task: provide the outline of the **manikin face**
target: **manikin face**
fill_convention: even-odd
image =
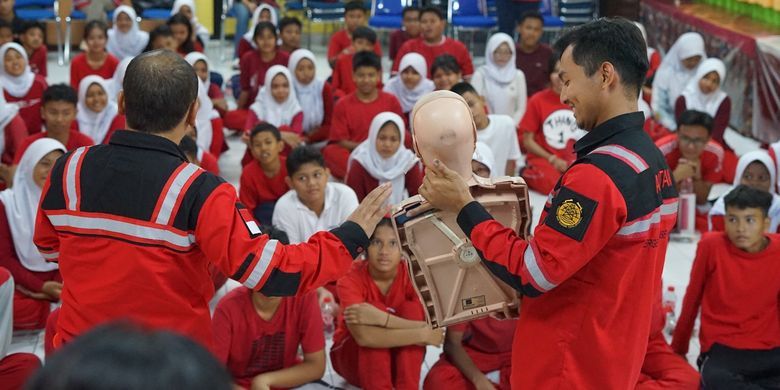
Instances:
[[[85,104],[87,108],[96,113],[102,112],[105,108],[108,102],[106,91],[102,87],[99,83],[93,83],[88,87],[86,95]]]
[[[33,181],[38,187],[42,189],[49,174],[53,166],[58,158],[65,154],[59,150],[55,150],[48,153],[42,158],[38,162],[33,169]]]

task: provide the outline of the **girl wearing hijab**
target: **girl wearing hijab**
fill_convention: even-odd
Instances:
[[[3,168],[12,165],[15,154],[25,138],[28,136],[26,125],[20,115],[18,106],[6,102],[2,88],[0,91],[0,165],[4,165]],[[10,177],[6,177],[6,170],[0,169],[0,180],[6,183],[0,183],[3,186],[10,181]]]
[[[78,92],[77,119],[80,132],[85,134],[94,140],[96,144],[107,143],[115,130],[125,128],[125,122],[124,116],[118,114],[118,107],[116,103],[108,98],[109,83],[99,76],[92,75],[86,77],[80,82]]]
[[[210,34],[207,28],[200,24],[196,16],[196,8],[194,0],[175,0],[171,12],[171,16],[180,13],[186,17],[191,22],[193,33],[193,39],[197,39],[203,47],[210,38]]]
[[[423,175],[422,165],[412,151],[404,147],[405,127],[403,118],[393,112],[382,112],[374,117],[370,126],[368,138],[353,150],[349,159],[347,172],[345,178],[345,183],[354,190],[359,200],[363,199],[367,194],[382,183],[392,182],[392,194],[388,200],[389,204],[394,205],[409,197],[417,194],[418,189],[422,183]]]
[[[515,67],[516,47],[514,41],[507,33],[497,33],[490,37],[487,43],[485,52],[486,64],[477,69],[472,78],[471,83],[479,95],[485,97],[491,114],[509,115],[517,124],[521,120],[527,106],[527,87],[524,73]]]
[[[472,172],[476,175],[485,178],[490,178],[492,172],[498,172],[495,168],[495,157],[487,144],[480,142],[476,142],[475,147],[475,151],[472,157]]]
[[[12,188],[0,193],[0,265],[11,271],[17,286],[14,296],[13,307],[14,330],[43,329],[49,314],[50,302],[59,300],[62,285],[57,264],[45,260],[33,243],[33,237],[37,210],[43,187],[49,172],[57,159],[65,153],[65,147],[57,141],[49,138],[42,138],[32,143],[24,152],[14,176]]]
[[[108,80],[109,99],[115,102],[117,101],[118,93],[122,90],[122,86],[127,67],[134,57],[128,57],[122,60],[121,60],[115,71],[111,80]]]
[[[113,26],[108,32],[108,38],[107,49],[109,53],[122,60],[128,57],[133,57],[141,53],[147,45],[149,38],[149,33],[140,30],[136,13],[132,7],[124,5],[116,8],[113,14]]]
[[[185,56],[185,60],[193,67],[201,82],[203,83],[209,97],[214,107],[222,117],[226,112],[228,107],[223,93],[219,85],[211,83],[210,74],[211,67],[208,59],[203,53],[197,52],[191,52]]]
[[[707,58],[705,51],[703,38],[699,33],[689,32],[681,35],[663,59],[653,81],[651,105],[657,120],[662,125],[671,130],[676,130],[676,117],[674,113],[674,106],[677,99],[689,82],[695,75],[701,61]]]
[[[38,133],[42,130],[41,101],[44,91],[49,87],[43,76],[34,74],[29,65],[27,55],[23,47],[16,43],[10,42],[0,46],[0,57],[3,61],[3,65],[0,69],[0,84],[3,90],[4,96],[8,104],[15,104],[19,109],[18,113],[24,121],[29,135]]]
[[[269,123],[277,127],[280,131],[283,139],[290,148],[294,148],[302,142],[302,138],[304,115],[302,108],[297,99],[296,91],[292,84],[292,77],[286,66],[274,65],[267,72],[265,76],[265,82],[253,104],[249,108],[249,115],[244,128],[248,131],[261,122]]]
[[[198,112],[196,113],[197,143],[199,147],[218,158],[222,153],[228,149],[227,145],[224,139],[223,124],[218,112],[214,107],[207,93],[207,89],[204,83],[199,80],[198,91],[198,98],[200,105]]]
[[[639,29],[643,37],[646,44],[648,63],[649,61],[649,66],[648,70],[646,74],[646,79],[651,79],[655,74],[661,63],[661,57],[659,52],[654,48],[650,47],[647,39],[647,35],[645,27],[640,23],[635,21],[634,23]]]
[[[771,220],[769,233],[780,233],[780,197],[777,193],[776,183],[777,179],[775,164],[767,151],[763,150],[756,150],[747,153],[740,158],[737,164],[737,170],[733,185],[735,187],[741,184],[773,194],[773,201],[769,211],[768,216]],[[725,210],[724,195],[718,199],[710,210],[708,218],[709,231],[724,231],[724,220]]]
[[[435,88],[433,81],[427,79],[427,65],[424,57],[418,53],[411,52],[403,56],[400,62],[399,69],[399,73],[390,79],[384,87],[384,91],[397,97],[401,105],[403,113],[408,116],[417,101],[426,94],[432,92]]]
[[[303,118],[303,128],[304,139],[307,144],[314,144],[327,141],[334,105],[334,99],[330,84],[316,78],[316,60],[314,54],[306,49],[297,49],[291,54],[288,65],[288,70],[293,76],[293,85],[299,104],[307,110]]]
[[[193,28],[188,18],[182,14],[175,14],[170,17],[166,23],[171,31],[176,44],[176,50],[182,57],[194,51],[203,52],[203,46],[195,37]]]
[[[726,65],[718,58],[708,58],[699,65],[695,75],[688,83],[676,101],[675,108],[675,118],[687,110],[695,110],[707,113],[713,117],[712,139],[725,147],[726,145],[723,136],[730,119],[731,101],[727,94],[720,89],[726,76]]]
[[[277,10],[273,7],[267,4],[260,4],[253,13],[249,30],[243,35],[241,40],[239,41],[237,51],[239,60],[246,52],[257,49],[257,45],[254,39],[254,32],[255,28],[259,22],[269,22],[275,26],[277,26],[278,22]]]

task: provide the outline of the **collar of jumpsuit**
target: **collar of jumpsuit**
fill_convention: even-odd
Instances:
[[[115,145],[154,150],[180,157],[184,162],[188,161],[186,157],[175,143],[168,139],[154,134],[130,130],[117,130],[112,136],[109,143]]]
[[[644,124],[644,115],[641,111],[619,115],[610,119],[597,126],[575,143],[574,148],[578,158],[584,156],[597,147],[606,143],[608,139],[624,131],[642,129]]]

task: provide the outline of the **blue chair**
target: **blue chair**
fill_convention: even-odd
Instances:
[[[547,42],[553,42],[561,32],[565,26],[565,24],[557,14],[557,2],[554,0],[542,0],[540,7],[540,12],[544,20],[543,33],[544,31],[543,39]]]
[[[597,4],[592,0],[560,0],[559,16],[565,25],[575,25],[587,23],[593,19],[597,13]]]
[[[460,31],[466,30],[474,32],[477,31],[488,31],[497,28],[497,18],[493,16],[488,16],[488,8],[485,0],[449,0],[448,5],[447,14],[448,22],[455,33],[455,37],[459,39]],[[472,32],[469,43],[469,50],[473,45],[473,38],[474,34]]]
[[[309,25],[307,36],[307,48],[311,49],[311,23],[322,23],[331,25],[331,26],[337,23],[343,23],[344,19],[344,3],[340,2],[310,1],[308,0],[303,0],[303,4]]]
[[[25,7],[14,9],[18,18],[25,20],[49,21],[53,20],[56,24],[58,63],[61,67],[70,61],[71,39],[71,23],[74,18],[84,19],[85,15],[82,12],[74,11],[72,1],[68,0],[22,0],[16,2],[15,7]]]
[[[371,15],[368,22],[369,26],[376,29],[399,29],[402,25],[402,15],[403,9],[407,4],[407,0],[372,0],[371,5]]]
[[[168,20],[171,16],[171,9],[155,8],[144,9],[141,16],[145,19],[163,19]]]
[[[287,12],[294,11],[304,11],[304,6],[303,1],[293,0],[295,1],[286,1],[284,5],[285,8]]]
[[[53,1],[49,0],[16,0],[14,6],[14,10],[17,10],[32,7],[53,7]]]

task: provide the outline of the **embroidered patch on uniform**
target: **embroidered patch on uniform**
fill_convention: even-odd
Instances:
[[[247,228],[251,238],[254,238],[262,234],[262,233],[257,223],[247,208],[239,205],[237,209],[242,220]]]
[[[581,242],[586,232],[597,207],[598,202],[565,187],[561,187],[555,197],[553,198],[551,206],[544,223],[548,226],[570,238]]]

